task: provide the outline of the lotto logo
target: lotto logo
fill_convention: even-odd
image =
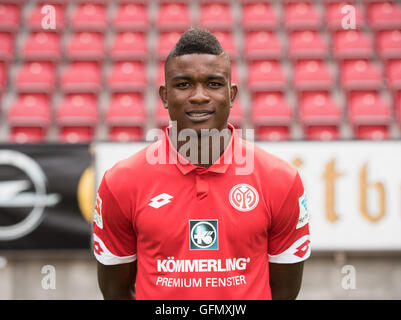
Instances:
[[[174,197],[170,195],[165,193],[163,193],[151,199],[151,201],[148,205],[156,209],[157,209],[171,202],[171,199]]]
[[[99,242],[95,240],[94,239],[93,246],[94,250],[96,254],[101,255],[104,251],[101,246]]]
[[[218,250],[218,220],[189,220],[190,245],[190,250]]]
[[[308,238],[306,241],[302,243],[298,248],[297,246],[296,250],[298,251],[294,252],[294,255],[298,256],[299,258],[303,258],[308,251],[309,247],[310,241]]]

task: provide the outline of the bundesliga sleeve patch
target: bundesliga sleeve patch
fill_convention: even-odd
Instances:
[[[102,200],[98,193],[96,200],[96,206],[95,206],[93,219],[96,225],[101,229],[103,229],[102,209]]]
[[[309,221],[309,216],[307,208],[306,196],[305,191],[304,193],[299,199],[299,215],[298,222],[296,228],[297,229],[298,229],[306,225]]]

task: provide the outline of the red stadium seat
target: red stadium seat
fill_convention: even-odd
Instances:
[[[21,51],[22,57],[26,60],[37,60],[58,61],[61,57],[60,36],[58,33],[50,32],[34,32],[28,36],[24,43]]]
[[[213,3],[211,4],[205,4],[200,6],[199,25],[204,28],[208,29],[212,31],[222,30],[231,31],[233,27],[234,23],[233,15],[232,14],[230,5],[222,3]]]
[[[159,60],[165,60],[167,56],[174,47],[177,42],[181,36],[182,32],[163,32],[159,33],[159,38],[157,44],[157,56]]]
[[[289,57],[292,59],[325,59],[328,54],[328,45],[326,41],[323,37],[319,32],[315,31],[305,30],[307,31],[295,31],[290,34],[289,39]]]
[[[102,83],[101,78],[101,72],[99,64],[95,62],[87,62],[78,61],[68,64],[62,72],[61,77],[61,89],[66,93],[83,92],[94,93],[98,92],[101,88]]]
[[[397,59],[399,60],[389,60],[387,63],[386,68],[386,72],[387,82],[389,86],[392,90],[397,90],[401,89],[401,59]]]
[[[242,4],[245,5],[243,4],[255,3],[259,3],[272,2],[272,0],[239,0],[241,4]]]
[[[356,5],[354,1],[334,1],[334,2],[326,4],[326,24],[329,30],[344,30],[343,23],[345,17],[349,11],[348,10],[342,11],[346,5],[352,5],[353,8],[355,8],[355,29],[359,29],[365,25],[365,20],[363,12],[360,6]],[[349,22],[346,18],[346,22],[350,23]]]
[[[0,3],[0,31],[14,32],[18,30],[20,26],[21,10],[20,5]]]
[[[279,22],[279,20],[276,14],[269,3],[251,3],[243,5],[242,10],[242,26],[245,31],[268,30],[275,30],[275,29]]]
[[[369,4],[368,9],[368,14],[370,25],[372,28],[376,30],[401,28],[401,7],[393,2],[387,1],[380,2],[374,3]]]
[[[304,130],[304,134],[307,139],[314,140],[332,140],[340,138],[340,128],[342,117],[342,112],[341,108],[334,100],[329,93],[324,91],[322,92],[306,92],[301,95],[299,106],[299,118]]]
[[[116,34],[111,45],[110,51],[110,55],[113,60],[146,60],[148,56],[148,48],[146,34],[142,32],[122,32],[117,34]]]
[[[368,33],[357,30],[346,30],[344,31],[336,31],[333,36],[333,54],[336,59],[361,59],[365,58],[367,59],[373,57],[374,53],[374,47],[373,40],[372,36]]]
[[[354,137],[358,139],[372,139],[377,140],[389,138],[389,127],[392,117],[391,110],[391,106],[380,98],[379,94],[375,91],[368,91],[366,92],[354,92],[350,95],[348,109],[350,125],[352,125],[354,133]]]
[[[315,91],[320,90],[330,90],[334,84],[334,78],[328,67],[324,61],[320,60],[301,60],[296,62],[294,67],[293,84],[294,88],[299,91],[311,90]]]
[[[114,26],[115,30],[120,31],[140,31],[144,32],[149,28],[150,24],[148,16],[148,9],[145,4],[137,3],[124,3],[118,5],[117,9],[112,21]]]
[[[321,27],[322,23],[322,17],[316,7],[312,3],[306,2],[295,2],[286,4],[284,8],[284,25],[286,29],[291,30],[317,30]]]
[[[275,32],[263,31],[250,31],[245,34],[244,39],[245,43],[243,56],[248,60],[281,59],[283,52],[283,48],[282,44],[277,36]]]
[[[33,61],[24,63],[17,73],[14,84],[16,89],[20,92],[39,92],[48,93],[52,92],[55,88],[56,84],[56,77],[55,66],[50,62],[43,62]]]
[[[44,17],[49,14],[46,10],[42,13],[44,6],[49,4],[46,2],[42,3],[37,3],[33,9],[28,13],[27,26],[30,31],[35,31],[39,32],[48,31],[57,32],[64,31],[66,24],[65,14],[66,10],[66,3],[65,5],[53,3],[51,5],[54,10],[55,25],[55,29],[52,29],[50,17],[49,15],[49,19],[44,20]],[[45,22],[45,26],[50,29],[45,29],[43,26],[43,22]]]
[[[401,30],[388,30],[384,31],[380,31],[378,34],[378,52],[379,56],[383,59],[391,59],[396,58],[401,59]]]
[[[201,4],[214,3],[230,3],[231,0],[197,0],[197,2]],[[170,0],[160,0],[158,1],[165,2]],[[189,0],[179,0],[182,2],[186,2]],[[178,0],[173,0],[176,1]]]
[[[1,61],[0,62],[0,93],[7,87],[8,79],[8,67],[5,62]]]
[[[349,91],[352,90],[378,90],[382,84],[382,80],[381,71],[378,66],[367,60],[349,60],[343,62],[340,69],[341,83],[342,88]]]
[[[247,81],[249,90],[254,92],[257,91],[280,91],[285,90],[287,86],[287,82],[286,77],[282,68],[279,62],[275,61],[253,61],[249,63],[248,72],[248,77]]]
[[[76,0],[77,3],[91,3],[106,4],[108,3],[108,0]],[[64,1],[66,0],[61,0]],[[43,1],[45,0],[41,0]]]
[[[156,25],[159,31],[183,31],[187,29],[191,24],[191,18],[189,8],[187,4],[181,3],[177,3],[174,2],[170,3],[164,3],[159,5],[158,16],[157,15]]]
[[[237,96],[237,98],[232,107],[230,111],[230,116],[229,114],[228,122],[232,124],[235,128],[240,129],[243,127],[245,118],[244,117],[244,112],[243,108],[240,103]]]
[[[69,94],[63,99],[57,109],[57,113],[56,117],[58,129],[58,141],[61,143],[86,143],[92,141],[95,135],[98,118],[98,108],[96,98],[93,94]]]
[[[238,73],[238,69],[237,64],[233,61],[231,61],[231,83],[238,84],[242,83]]]
[[[106,9],[105,5],[93,3],[85,3],[77,5],[77,6],[71,16],[70,25],[74,31],[90,31],[103,32],[107,29]]]
[[[255,138],[258,140],[286,140],[290,139],[291,133],[291,128],[293,116],[292,110],[285,98],[283,93],[279,92],[260,92],[253,95],[252,100],[251,120],[252,124],[255,129]]]
[[[154,120],[157,128],[163,129],[164,128],[168,126],[169,124],[170,117],[169,116],[168,109],[164,108],[164,106],[161,100],[159,99],[158,98],[158,103],[156,109],[154,113]]]
[[[213,33],[216,37],[225,51],[231,59],[234,59],[238,57],[238,52],[234,37],[233,36],[232,32],[224,31],[217,31]]]
[[[104,35],[99,32],[84,32],[77,32],[72,34],[67,43],[66,50],[66,55],[70,61],[75,60],[79,60],[83,61],[85,60],[96,61],[104,59]]]
[[[8,115],[8,122],[10,129],[9,143],[37,143],[44,142],[47,137],[48,131],[51,121],[51,115],[50,110],[51,110],[49,97],[45,94],[20,94],[12,106],[10,107]]]
[[[15,49],[14,37],[12,33],[6,32],[1,32],[0,35],[0,60],[3,61],[9,61],[13,59],[14,57],[15,51],[14,47]]]
[[[165,84],[165,78],[164,67],[165,61],[161,61],[158,63],[156,79],[155,80],[155,84],[158,89],[160,85]]]
[[[106,123],[108,127],[108,136],[110,141],[134,141],[143,140],[145,121],[146,123],[146,114],[142,95],[135,93],[118,93],[113,95],[110,105],[106,113]]]
[[[137,61],[119,61],[114,64],[111,69],[108,78],[108,85],[110,90],[114,92],[134,92],[132,91],[140,92],[145,90],[147,85],[146,69],[144,63]]]
[[[27,0],[1,0],[2,3],[12,3],[20,5],[25,3],[24,2]],[[44,1],[46,0],[41,0]]]
[[[398,94],[396,95],[395,102],[396,115],[398,124],[401,129],[401,91],[398,91]]]

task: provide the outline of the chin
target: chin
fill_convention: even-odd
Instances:
[[[206,123],[201,123],[193,124],[190,128],[196,131],[198,135],[201,135],[201,130],[207,130],[209,131],[215,129],[220,130],[225,127],[224,125],[220,124],[211,123],[205,122]]]

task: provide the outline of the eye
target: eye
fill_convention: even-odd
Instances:
[[[177,83],[175,86],[178,88],[185,88],[189,86],[189,82],[179,82],[181,83]]]
[[[219,87],[223,86],[223,84],[218,82],[213,81],[208,84],[212,87]]]

